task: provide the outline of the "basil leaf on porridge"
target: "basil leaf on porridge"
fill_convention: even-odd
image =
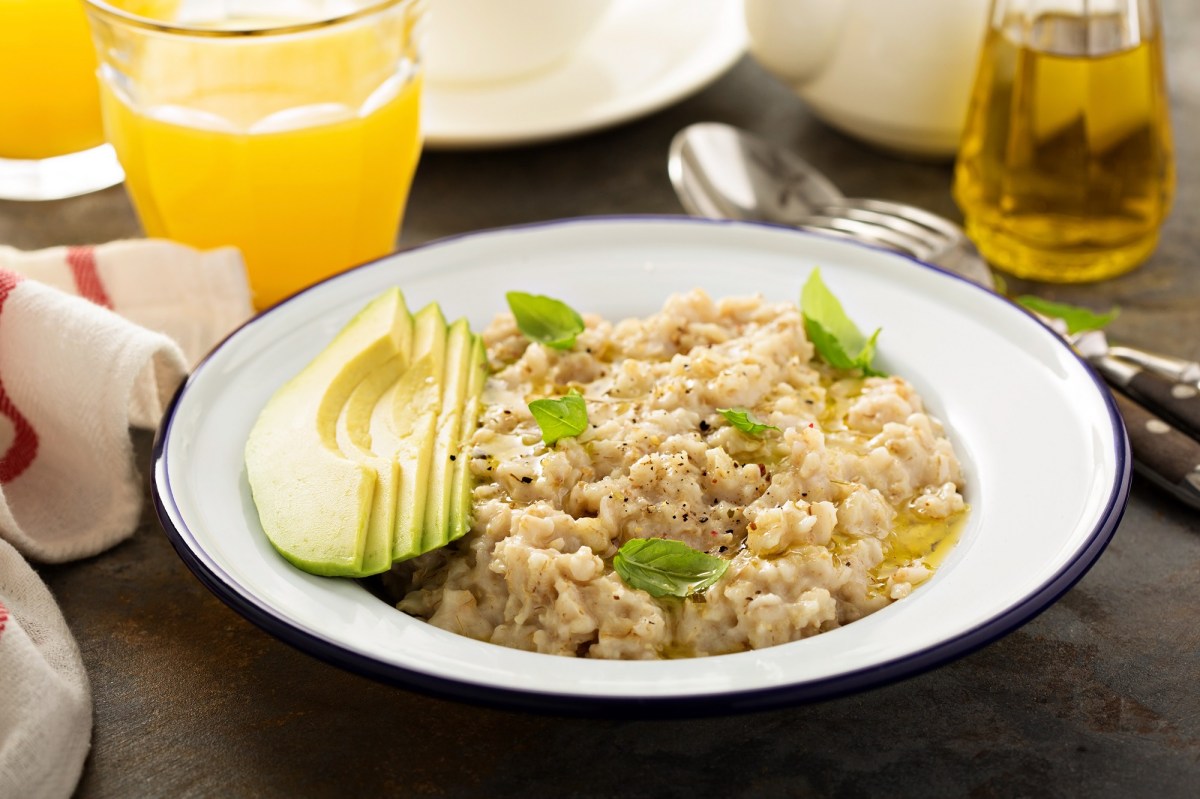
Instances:
[[[825,285],[820,276],[819,269],[814,268],[802,290],[801,305],[806,333],[820,355],[832,366],[843,369],[861,369],[865,376],[885,376],[883,372],[875,370],[872,365],[877,338],[882,330],[878,329],[866,340],[854,323],[846,314],[840,302]]]
[[[641,589],[655,597],[672,596],[682,598],[703,590],[717,582],[727,570],[730,561],[700,552],[678,541],[653,538],[649,539],[631,539],[622,545],[613,559],[613,568],[628,586]]]
[[[555,399],[546,398],[535,400],[529,403],[529,409],[541,431],[542,439],[547,446],[553,446],[559,439],[577,436],[587,428],[588,421],[586,405],[582,396],[576,391],[572,391],[565,396]]]
[[[554,348],[568,350],[574,346],[576,336],[585,329],[583,320],[575,310],[559,300],[545,296],[513,291],[505,295],[519,330],[530,339]]]
[[[499,314],[482,334],[490,368],[482,393],[479,426],[464,438],[462,453],[473,477],[470,530],[454,543],[395,565],[385,581],[400,610],[446,630],[498,645],[569,657],[644,659],[708,656],[786,644],[842,627],[922,589],[956,541],[968,512],[963,495],[967,486],[947,430],[904,376],[881,376],[868,368],[875,337],[864,340],[816,278],[815,305],[768,301],[757,295],[714,299],[700,289],[668,297],[661,309],[644,317],[612,320],[588,313],[572,350],[533,345],[512,313]],[[751,431],[767,420],[779,431],[757,436],[716,420],[721,409],[742,413]],[[813,346],[837,338],[856,369],[836,365]]]
[[[756,420],[746,408],[717,408],[716,410],[735,428],[742,432],[752,436],[761,436],[768,430],[780,431],[778,427],[762,423]]]

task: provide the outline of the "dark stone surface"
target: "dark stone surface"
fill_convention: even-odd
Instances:
[[[981,651],[904,682],[833,701],[746,716],[686,721],[632,721],[567,719],[497,711],[431,698],[364,680],[301,654],[255,628],[213,597],[183,566],[148,511],[133,539],[84,562],[41,568],[81,646],[95,698],[95,734],[79,797],[188,796],[694,796],[1195,796],[1200,772],[1200,517],[1139,480],[1113,544],[1079,585],[1037,619]],[[851,194],[892,198],[953,215],[949,166],[899,161],[845,138],[813,119],[799,102],[747,59],[708,89],[663,112],[609,131],[555,144],[493,152],[428,152],[419,169],[402,245],[479,228],[579,215],[680,212],[665,173],[666,145],[680,126],[704,119],[731,121],[797,148]],[[1179,180],[1178,198],[1159,251],[1145,267],[1116,281],[1078,287],[1013,286],[1100,308],[1117,301],[1125,309],[1113,328],[1114,337],[1200,359],[1200,215],[1197,211],[1200,115],[1200,10],[1183,0],[1165,5]],[[0,204],[0,241],[25,248],[138,235],[137,223],[120,188],[85,198],[43,205]],[[150,439],[143,434],[135,440],[147,466]]]

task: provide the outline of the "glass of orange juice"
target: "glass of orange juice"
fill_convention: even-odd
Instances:
[[[256,307],[263,308],[334,273],[392,252],[421,148],[419,104],[422,81],[417,37],[424,6],[422,0],[85,0],[100,59],[101,102],[105,129],[126,172],[126,185],[147,236],[167,238],[202,248],[232,245],[243,251]]]
[[[96,60],[82,4],[79,0],[0,0],[0,200],[51,200],[87,193],[121,182],[122,174],[111,147],[104,143],[96,78]]]

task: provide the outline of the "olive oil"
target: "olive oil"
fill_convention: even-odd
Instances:
[[[907,508],[895,520],[893,530],[884,541],[884,560],[875,568],[871,570],[872,590],[878,593],[885,592],[888,579],[900,568],[910,565],[918,559],[932,571],[936,571],[957,543],[967,520],[969,509],[964,509],[948,519],[930,519],[921,516]]]
[[[965,217],[968,233],[991,264],[1016,276],[1058,282],[1094,281],[1124,273],[1144,261],[1156,248],[1159,228],[1170,207],[1174,186],[1170,131],[1158,24],[1139,25],[1136,16],[1046,14],[1031,20],[1011,16],[989,30],[984,44],[955,174],[955,197]]]

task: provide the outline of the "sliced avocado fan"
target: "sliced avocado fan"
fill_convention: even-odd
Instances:
[[[373,299],[303,371],[277,391],[261,412],[245,447],[247,474],[264,533],[282,556],[300,568],[318,575],[362,577],[386,571],[393,563],[431,551],[465,534],[471,523],[472,485],[468,459],[462,450],[478,423],[487,366],[484,344],[462,318],[448,326],[438,304],[431,304],[410,316],[399,289],[392,289]]]
[[[372,466],[346,457],[337,443],[337,419],[354,389],[374,370],[407,349],[412,322],[400,290],[391,289],[373,300],[300,372],[273,395],[256,420],[246,443],[245,460],[248,481],[265,535],[282,556],[306,572],[330,576],[359,574],[377,476]]]

